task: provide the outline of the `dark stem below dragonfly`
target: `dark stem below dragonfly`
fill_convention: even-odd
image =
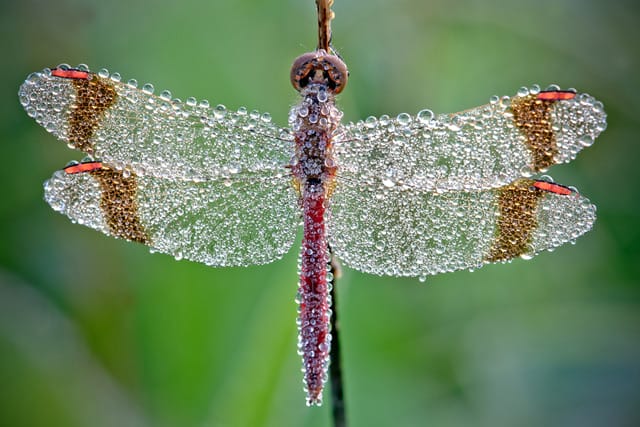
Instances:
[[[331,285],[331,290],[330,292],[333,308],[330,320],[332,337],[330,355],[329,374],[330,378],[331,398],[332,416],[334,427],[346,427],[345,409],[345,405],[343,393],[343,381],[341,365],[341,357],[337,303],[336,300],[336,284],[339,274],[339,265],[329,246],[328,250],[331,255],[330,268],[332,276],[330,281]]]

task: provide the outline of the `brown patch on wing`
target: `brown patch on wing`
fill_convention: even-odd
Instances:
[[[93,148],[90,140],[98,127],[105,111],[113,105],[117,97],[116,91],[113,85],[104,79],[92,74],[89,79],[73,79],[71,81],[76,91],[76,101],[71,112],[69,119],[69,132],[68,137],[70,142],[77,148],[88,154],[93,154]]]
[[[526,143],[532,153],[533,159],[533,169],[536,171],[544,170],[556,163],[554,158],[558,151],[555,135],[552,129],[550,109],[556,99],[541,99],[535,95],[530,95],[521,97],[513,97],[511,104],[511,109],[514,115],[514,120],[517,127],[523,131],[526,136]]]
[[[101,168],[89,172],[99,183],[102,190],[100,206],[103,212],[107,225],[114,236],[145,244],[150,244],[150,239],[140,221],[138,213],[138,207],[136,198],[137,190],[137,184],[134,176],[125,177],[122,171],[117,171],[106,168]]]
[[[535,181],[523,179],[504,187],[500,188],[498,198],[499,216],[497,224],[497,233],[486,260],[492,262],[508,260],[527,253],[533,232],[537,227],[536,211],[539,201],[545,193],[534,186]]]

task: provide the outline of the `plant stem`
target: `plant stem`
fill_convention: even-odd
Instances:
[[[331,395],[332,416],[334,427],[346,427],[345,408],[345,404],[343,394],[343,381],[341,365],[341,358],[339,328],[336,294],[336,285],[337,279],[340,274],[339,267],[335,258],[332,253],[331,258],[331,272],[333,276],[331,280],[331,296],[333,308],[330,320],[332,335],[329,372],[330,379]]]

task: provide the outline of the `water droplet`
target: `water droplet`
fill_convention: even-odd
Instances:
[[[327,101],[328,97],[328,95],[326,91],[324,90],[320,90],[317,95],[317,98],[319,102],[323,103]]]
[[[226,108],[224,105],[218,104],[214,109],[214,115],[216,119],[220,119],[224,117],[226,114]]]
[[[376,126],[377,122],[377,118],[373,116],[370,116],[366,118],[364,122],[366,127],[369,128],[373,128]]]
[[[453,132],[457,132],[461,130],[461,128],[457,123],[453,122],[449,123],[448,122],[447,127],[448,129]]]
[[[581,146],[586,147],[593,145],[594,141],[594,139],[589,135],[584,135],[578,138],[578,142]]]
[[[534,171],[530,165],[525,165],[527,166],[523,166],[520,170],[520,174],[525,178],[530,177],[534,174]]]
[[[409,114],[405,113],[400,113],[396,118],[397,121],[400,125],[405,126],[409,125],[411,122],[411,117]]]
[[[427,124],[429,122],[434,118],[434,114],[431,110],[427,109],[422,109],[424,110],[419,111],[417,115],[418,120],[423,124]]]
[[[500,100],[500,105],[505,108],[508,108],[511,104],[511,98],[508,96],[503,96]]]
[[[396,184],[393,181],[387,178],[386,178],[382,180],[382,183],[385,187],[390,188],[394,186]]]
[[[147,83],[142,86],[142,91],[148,94],[153,94],[154,90],[155,90],[154,86],[150,83]]]

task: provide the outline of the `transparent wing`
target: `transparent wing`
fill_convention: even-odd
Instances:
[[[299,220],[295,192],[288,177],[265,179],[194,182],[133,175],[103,167],[98,163],[90,163],[85,171],[77,173],[58,171],[45,184],[45,198],[52,208],[68,216],[73,222],[80,223],[109,235],[146,244],[156,251],[214,266],[238,266],[267,263],[279,258],[288,251],[294,241]]]
[[[427,191],[472,190],[494,188],[507,184],[520,177],[546,170],[550,165],[571,161],[583,147],[591,145],[593,141],[606,127],[606,115],[601,104],[589,95],[560,90],[555,86],[541,92],[538,87],[522,88],[515,97],[492,98],[489,104],[455,114],[434,116],[430,110],[424,110],[413,116],[403,113],[394,118],[384,116],[346,125],[341,130],[335,151],[336,162],[344,179],[381,189],[395,187]]]
[[[518,256],[529,257],[545,249],[551,249],[576,238],[590,229],[595,219],[595,207],[585,198],[568,188],[540,181],[522,179],[498,189],[468,192],[461,191],[438,194],[425,192],[386,190],[382,192],[364,190],[355,185],[338,184],[331,200],[331,215],[328,220],[330,233],[329,240],[333,251],[350,267],[373,274],[398,276],[422,276],[462,269],[474,269],[488,262],[505,261]],[[553,191],[540,189],[549,186]]]
[[[118,169],[128,169],[139,175],[174,178],[199,181],[223,178],[235,175],[251,176],[255,175],[266,176],[288,164],[293,151],[291,138],[285,131],[271,123],[270,116],[242,108],[235,112],[226,110],[223,106],[212,107],[205,101],[198,102],[191,97],[184,102],[172,98],[167,90],[158,96],[153,95],[153,86],[146,84],[140,90],[134,80],[124,84],[117,73],[110,75],[105,70],[97,74],[86,71],[82,67],[77,71],[62,67],[52,70],[47,69],[29,76],[20,88],[19,95],[22,104],[28,114],[55,136],[69,144]]]

